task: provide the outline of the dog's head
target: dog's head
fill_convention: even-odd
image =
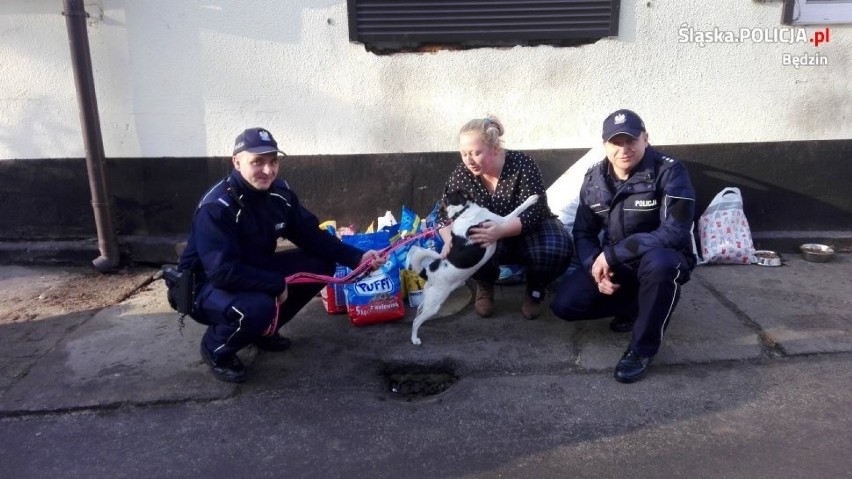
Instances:
[[[452,219],[458,215],[471,203],[473,203],[473,197],[467,190],[456,190],[455,191],[448,193],[445,197],[441,207],[448,217]]]

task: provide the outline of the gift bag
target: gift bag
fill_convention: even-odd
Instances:
[[[698,264],[750,264],[754,262],[754,248],[749,225],[744,212],[742,197],[739,189],[735,187],[726,187],[716,195],[699,220],[699,236],[702,248],[701,253],[702,259]]]
[[[355,325],[364,325],[401,319],[405,314],[399,266],[395,255],[391,254],[381,268],[373,272],[354,283],[345,285],[344,289],[349,319]],[[341,237],[343,242],[357,247],[364,250],[381,250],[390,244],[390,234],[386,231],[380,231],[375,233],[350,235]]]

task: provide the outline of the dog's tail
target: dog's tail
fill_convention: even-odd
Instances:
[[[519,206],[505,217],[506,219],[515,218],[517,217],[527,209],[537,202],[539,198],[539,195],[535,194],[530,196]]]
[[[411,246],[407,256],[406,267],[418,273],[424,269],[425,267],[424,263],[426,260],[433,261],[441,258],[440,254],[430,249],[423,248],[418,246]]]

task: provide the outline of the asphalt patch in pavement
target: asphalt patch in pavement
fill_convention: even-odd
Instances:
[[[382,374],[385,380],[388,390],[394,398],[408,401],[412,401],[437,395],[446,391],[460,379],[455,371],[455,367],[448,361],[435,364],[403,364],[385,365]]]

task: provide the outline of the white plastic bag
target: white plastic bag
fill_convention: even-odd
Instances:
[[[698,264],[750,264],[755,262],[753,243],[749,225],[744,212],[741,191],[735,187],[726,187],[716,195],[699,219],[699,235],[702,248],[701,253],[702,259]]]
[[[579,201],[579,195],[585,175],[589,168],[596,163],[604,159],[606,155],[602,143],[599,143],[579,159],[546,190],[547,200],[552,211],[571,234]]]
[[[385,228],[388,228],[397,224],[397,221],[391,211],[387,210],[384,216],[377,218],[377,231],[381,231]]]

